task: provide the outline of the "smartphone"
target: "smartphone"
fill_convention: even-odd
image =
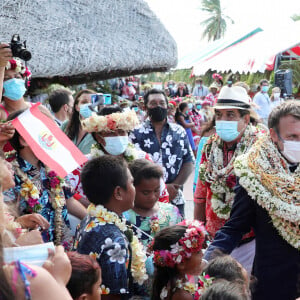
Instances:
[[[110,105],[112,104],[111,99],[111,94],[108,94],[98,93],[96,94],[91,94],[91,103],[94,108],[94,106],[103,105]]]

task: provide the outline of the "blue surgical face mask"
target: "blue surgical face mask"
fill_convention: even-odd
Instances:
[[[3,85],[4,91],[3,96],[10,99],[10,100],[17,101],[21,99],[25,93],[26,91],[25,85],[25,81],[22,79],[17,78],[13,78],[6,81],[4,81]]]
[[[201,105],[197,105],[196,107],[199,111],[202,107]]]
[[[193,108],[193,104],[192,103],[188,103],[188,108],[191,110]]]
[[[138,112],[139,108],[138,110],[138,107],[133,107],[133,110],[136,112]]]
[[[239,136],[240,132],[237,130],[238,126],[238,121],[216,121],[216,131],[218,135],[222,140],[226,142],[230,142],[234,140]]]
[[[92,110],[88,107],[92,104],[88,103],[85,103],[87,104],[82,104],[80,107],[80,112],[79,112],[81,116],[85,119],[90,117],[92,114]]]
[[[262,86],[262,89],[261,87],[262,92],[263,92],[267,93],[269,89],[269,86]]]
[[[129,142],[127,134],[126,136],[120,136],[104,137],[105,143],[104,149],[110,154],[113,155],[119,155],[125,152]]]

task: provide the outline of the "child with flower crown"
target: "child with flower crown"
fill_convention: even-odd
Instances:
[[[102,284],[101,286],[103,299],[126,299],[133,294],[133,284],[142,285],[147,278],[145,266],[146,256],[140,243],[132,231],[126,224],[126,220],[121,217],[123,212],[133,207],[135,195],[135,189],[133,185],[133,179],[125,161],[122,157],[107,155],[92,159],[82,168],[81,178],[83,190],[88,199],[91,203],[88,208],[88,215],[81,223],[78,227],[75,238],[74,249],[81,254],[86,254],[95,258],[103,271],[102,276]]]
[[[150,246],[154,256],[153,260],[156,268],[152,294],[152,300],[188,300],[199,299],[202,291],[202,287],[188,281],[187,275],[199,276],[203,268],[202,255],[202,250],[206,236],[206,232],[202,223],[198,221],[183,221],[177,225],[166,228],[160,231],[155,237]]]

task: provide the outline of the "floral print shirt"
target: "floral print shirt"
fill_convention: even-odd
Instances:
[[[52,206],[50,196],[50,182],[46,174],[45,166],[41,164],[40,170],[39,170],[28,162],[20,157],[17,158],[20,167],[23,172],[27,174],[28,178],[35,184],[39,191],[40,197],[38,200],[41,206],[39,213],[48,221],[50,225],[49,229],[42,232],[42,236],[45,243],[46,242],[55,241],[55,210]],[[21,214],[28,214],[33,213],[32,208],[26,200],[20,195],[20,191],[22,187],[23,182],[15,173],[15,187],[8,192],[9,200],[12,201],[18,199],[19,210]],[[65,203],[62,209],[63,233],[62,245],[67,249],[69,249],[73,242],[71,234],[67,208]],[[65,178],[65,186],[63,187],[63,191],[65,195],[65,199],[71,198],[74,194],[71,188],[67,178]],[[12,196],[13,194],[13,198],[9,198]]]
[[[150,236],[154,237],[157,232],[166,227],[170,226],[175,225],[182,221],[182,218],[177,207],[171,204],[167,203],[157,202],[159,207],[158,212],[151,216],[147,217],[143,217],[139,215],[133,210],[131,209],[123,213],[123,215],[126,219],[128,221],[137,227],[132,227],[132,228],[136,235],[144,246],[147,247],[152,240]]]
[[[102,283],[101,288],[104,294],[124,294],[124,300],[129,291],[128,282],[128,274],[127,270],[129,259],[128,241],[126,237],[115,224],[110,224],[105,222],[101,222],[95,217],[88,215],[82,221],[78,227],[75,235],[74,250],[82,254],[90,255],[96,259],[102,270]]]
[[[167,183],[172,183],[176,178],[183,164],[189,162],[194,162],[194,156],[192,151],[184,128],[179,125],[166,122],[163,129],[161,137],[161,145],[156,136],[155,131],[149,119],[148,119],[136,128],[130,135],[131,140],[135,145],[151,155],[153,161],[161,166],[164,172],[164,181]]]

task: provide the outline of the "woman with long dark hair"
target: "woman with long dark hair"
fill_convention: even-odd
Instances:
[[[81,125],[81,119],[86,118],[80,114],[80,106],[84,104],[91,103],[91,94],[97,93],[94,90],[85,89],[78,92],[74,100],[74,104],[72,114],[69,121],[64,122],[61,127],[61,128],[77,147],[81,150],[83,154],[89,154],[92,146],[95,142],[91,134],[86,132]]]

